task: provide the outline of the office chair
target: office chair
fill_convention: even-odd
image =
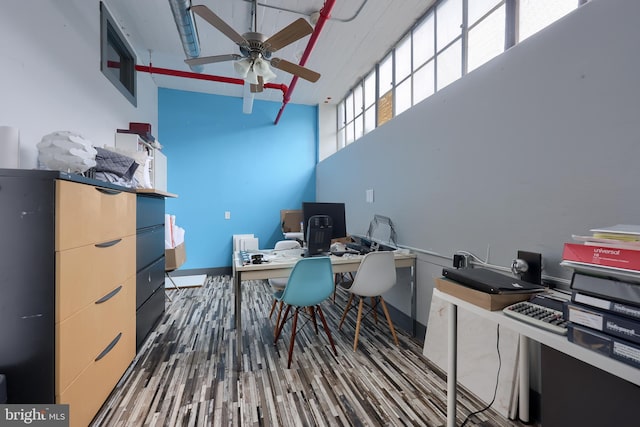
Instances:
[[[399,345],[395,330],[382,295],[396,284],[396,271],[393,251],[382,251],[380,252],[370,252],[364,256],[353,281],[350,287],[346,289],[350,294],[346,307],[339,324],[340,329],[351,307],[354,296],[360,296],[356,325],[353,350],[357,350],[364,301],[367,297],[371,298],[372,307],[370,311],[373,313],[377,324],[377,302],[381,304],[383,310],[393,337],[395,344]]]
[[[274,247],[274,251],[282,250],[295,249],[300,249],[301,245],[295,240],[284,240],[276,242]],[[273,295],[280,291],[284,290],[288,280],[288,278],[273,278],[268,279]],[[269,316],[271,318],[275,308],[278,301],[274,297]],[[279,309],[281,313],[282,307],[282,302]],[[279,321],[279,318],[280,313],[279,312],[278,319]]]
[[[291,337],[289,346],[287,368],[290,368],[297,329],[299,315],[308,316],[312,320],[317,334],[317,326],[314,313],[318,313],[334,353],[337,357],[335,345],[323,313],[319,304],[330,296],[334,287],[332,266],[329,257],[309,257],[298,260],[292,270],[286,286],[284,290],[274,295],[278,300],[283,302],[286,306],[282,320],[278,323],[274,343],[276,343],[288,318],[290,312],[293,308],[293,319]]]

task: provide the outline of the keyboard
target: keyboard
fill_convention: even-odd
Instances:
[[[503,309],[504,314],[537,327],[562,335],[566,335],[568,321],[563,318],[563,312],[549,308],[527,301],[522,301],[509,306]]]
[[[370,248],[360,244],[356,243],[347,243],[346,246],[349,250],[355,251],[362,255],[366,254],[366,253],[370,252]]]

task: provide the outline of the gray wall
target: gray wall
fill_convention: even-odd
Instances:
[[[346,201],[349,233],[365,233],[374,213],[392,217],[400,244],[429,251],[435,255],[420,255],[418,265],[418,321],[426,326],[434,279],[456,250],[468,250],[493,264],[508,267],[519,249],[543,253],[544,275],[568,281],[571,272],[559,265],[564,242],[571,241],[571,234],[588,234],[591,228],[621,223],[640,224],[640,167],[640,87],[639,28],[640,2],[633,0],[594,0],[432,96],[324,161],[317,166],[317,199],[321,201]],[[399,286],[386,299],[408,315],[410,302],[406,286]],[[372,188],[376,194],[374,204],[365,203],[365,190]]]

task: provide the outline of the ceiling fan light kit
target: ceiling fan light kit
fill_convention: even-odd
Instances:
[[[297,41],[313,32],[313,27],[303,18],[298,19],[268,38],[257,32],[248,32],[241,35],[205,5],[193,5],[191,10],[239,46],[240,54],[230,54],[188,59],[184,61],[190,65],[199,65],[234,60],[234,69],[239,76],[252,85],[252,92],[261,92],[264,84],[278,77],[270,68],[274,67],[314,83],[319,79],[320,74],[304,67],[280,58],[271,58],[273,53]]]

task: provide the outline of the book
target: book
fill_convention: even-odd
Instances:
[[[572,277],[570,286],[572,290],[589,295],[598,297],[625,304],[640,306],[640,284],[624,281],[609,277],[600,277],[574,272]]]
[[[618,224],[613,226],[593,229],[591,229],[591,233],[599,233],[615,235],[631,237],[630,236],[640,237],[640,225]]]
[[[640,250],[636,250],[619,247],[611,247],[594,244],[590,245],[571,243],[565,243],[562,256],[563,260],[585,263],[594,265],[618,268],[629,270],[640,271]]]
[[[585,245],[599,245],[607,247],[616,247],[636,250],[640,250],[640,241],[623,241],[618,239],[604,238],[599,238],[592,236],[583,236],[574,234],[572,237],[575,240],[581,242]]]
[[[616,314],[634,319],[640,320],[640,306],[622,303],[599,297],[593,296],[579,292],[573,290],[571,297],[571,301],[583,305],[589,306],[610,312]]]
[[[587,327],[604,333],[608,335],[618,337],[640,345],[640,321],[616,315],[597,309],[573,303],[568,303],[565,307],[564,318],[572,323]]]
[[[640,368],[640,346],[634,344],[623,339],[619,339],[594,330],[570,323],[569,322],[567,336],[569,341],[602,354],[606,356],[632,366]]]

